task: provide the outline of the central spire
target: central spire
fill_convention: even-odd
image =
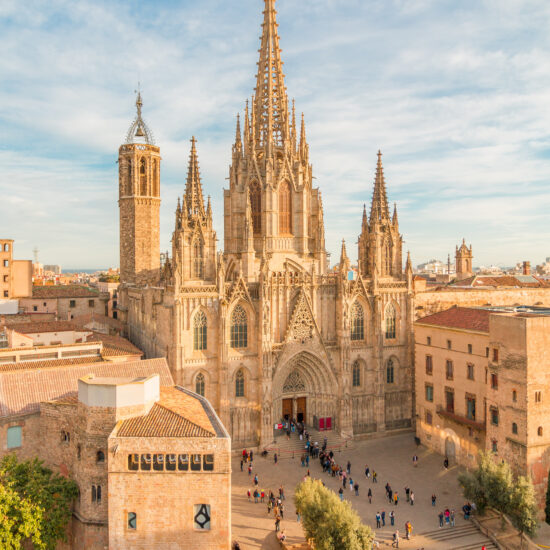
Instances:
[[[187,212],[183,213],[189,216],[198,215],[205,217],[204,202],[200,177],[198,159],[196,148],[196,140],[194,135],[191,140],[192,145],[190,154],[184,204],[187,208]]]
[[[254,100],[255,122],[255,135],[258,145],[265,147],[270,151],[273,146],[281,146],[289,137],[288,102],[284,80],[279,44],[279,37],[277,31],[276,12],[274,6],[276,0],[265,0],[264,19],[262,26],[262,32],[260,54]]]
[[[370,213],[370,217],[369,221],[371,223],[389,220],[389,211],[384,174],[382,163],[382,154],[379,149],[378,156],[377,167]]]

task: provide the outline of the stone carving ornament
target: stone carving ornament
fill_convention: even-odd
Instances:
[[[283,393],[294,393],[302,391],[305,391],[305,385],[299,373],[294,369],[289,375],[286,380],[283,386]]]

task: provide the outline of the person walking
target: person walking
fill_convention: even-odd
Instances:
[[[371,488],[369,488],[368,493],[369,504],[373,503],[372,502],[372,493]]]
[[[365,465],[365,475],[368,479],[370,476],[370,470],[368,465]]]
[[[448,527],[450,524],[450,511],[447,507],[444,512],[445,519],[445,523]]]
[[[260,498],[261,503],[264,503],[265,497],[265,491],[263,490],[261,490],[261,500]]]
[[[418,463],[418,456],[415,454],[412,459],[413,465],[415,467],[417,467]]]
[[[377,483],[378,482],[377,478],[377,474],[376,471],[373,471],[373,476],[372,474],[373,482],[373,483]]]
[[[414,505],[415,495],[414,497],[414,493],[411,489],[410,498],[410,503],[412,507]]]
[[[382,526],[385,526],[385,518],[386,514],[384,510],[382,510],[381,515],[382,522]]]
[[[347,474],[350,475],[351,473],[351,463],[348,459],[347,466]]]
[[[258,486],[259,481],[257,473],[254,477],[254,485],[257,486]]]
[[[450,519],[452,528],[453,527],[455,526],[455,511],[453,508],[450,513]]]
[[[285,500],[285,497],[283,485],[281,485],[279,489],[279,496],[281,500]]]
[[[244,462],[244,461],[242,458],[240,461],[240,468],[241,472],[243,472]]]
[[[281,517],[278,515],[276,515],[275,522],[275,532],[279,532],[280,528]]]
[[[412,533],[412,525],[410,521],[407,521],[405,525],[406,533],[406,539],[409,540],[410,540]]]
[[[392,504],[393,500],[393,492],[391,488],[392,487],[387,486],[387,493],[388,499],[390,504]]]
[[[278,461],[278,457],[277,453],[274,453],[274,464],[276,465]]]
[[[250,502],[251,498],[251,492],[249,488],[247,492],[248,501]]]
[[[395,516],[395,514],[393,510],[391,510],[389,515],[390,519],[391,526],[394,526]]]
[[[410,500],[410,489],[407,485],[405,488],[406,497],[406,501],[409,502]]]
[[[251,463],[253,460],[253,451],[251,450],[249,454],[249,459]]]
[[[397,548],[399,548],[399,532],[397,529],[393,535],[392,547]]]
[[[436,495],[434,494],[432,494],[431,500],[433,508],[434,507],[436,506]]]
[[[279,511],[281,518],[281,520],[284,519],[284,505],[281,503],[279,507]]]
[[[352,478],[350,476],[349,480],[349,484],[350,492],[352,492],[353,491],[354,483]]]
[[[395,492],[394,497],[394,505],[397,506],[399,501],[399,499],[398,492]]]
[[[379,511],[376,514],[376,527],[379,528],[381,527],[381,515]]]
[[[442,528],[443,526],[444,515],[443,511],[440,511],[439,515],[438,513],[439,523],[439,528]]]
[[[340,487],[339,492],[339,497],[342,502],[343,500],[343,489],[344,488]]]
[[[447,471],[449,465],[449,461],[447,456],[445,456],[444,461],[444,467]]]
[[[268,500],[267,505],[267,511],[268,515],[270,514],[272,507],[272,501],[270,500]]]
[[[297,523],[301,523],[300,522],[301,517],[299,512],[297,510],[296,515],[296,519]]]
[[[248,469],[248,475],[251,476],[252,474],[252,465],[249,464]]]
[[[354,483],[355,496],[359,496],[359,485],[358,483]]]

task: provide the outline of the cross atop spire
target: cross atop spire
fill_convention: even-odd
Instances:
[[[126,143],[132,143],[141,142],[135,138],[143,138],[146,144],[154,145],[154,139],[152,133],[146,124],[142,117],[142,108],[143,104],[141,96],[140,87],[138,82],[138,87],[136,101],[136,107],[137,113],[135,118],[127,133],[126,139]]]
[[[254,100],[255,116],[255,137],[260,146],[267,146],[268,151],[274,146],[281,146],[289,137],[288,103],[282,67],[283,63],[280,56],[279,39],[277,31],[276,12],[274,6],[276,0],[265,0],[264,19],[262,26],[262,32],[260,54]]]
[[[374,185],[369,222],[372,223],[380,221],[389,221],[389,210],[387,198],[386,187],[383,170],[382,161],[382,154],[379,149],[378,154],[377,168]]]
[[[185,215],[190,216],[199,215],[203,217],[205,216],[204,204],[199,168],[198,159],[196,148],[196,140],[194,135],[191,140],[191,150],[189,160],[188,172],[186,185],[184,205],[186,208]]]

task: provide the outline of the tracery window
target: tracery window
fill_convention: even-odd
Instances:
[[[261,191],[260,186],[257,181],[250,185],[250,198],[252,214],[253,230],[255,235],[261,235]]]
[[[205,393],[205,378],[203,374],[199,373],[196,378],[195,381],[195,392],[200,395],[204,397]]]
[[[140,191],[140,195],[142,196],[146,196],[147,194],[147,179],[146,160],[143,158],[141,158],[140,163],[139,171]]]
[[[292,234],[292,220],[291,197],[291,190],[288,181],[281,182],[279,189],[279,234]]]
[[[386,374],[386,380],[388,384],[390,384],[394,383],[394,363],[392,359],[389,359],[387,363]]]
[[[288,376],[283,386],[283,393],[293,393],[298,392],[305,391],[305,385],[299,373],[294,369]]]
[[[235,380],[235,396],[238,397],[244,397],[245,393],[245,379],[244,374],[242,369],[241,369],[237,372]]]
[[[198,311],[195,315],[193,319],[193,338],[194,350],[207,350],[207,317],[203,311]]]
[[[360,363],[357,359],[353,364],[352,371],[352,386],[355,387],[360,387],[361,383],[361,367]]]
[[[364,340],[364,311],[362,306],[356,301],[352,304],[351,313],[351,322],[350,337],[352,341]]]
[[[396,312],[394,307],[391,303],[386,307],[385,316],[385,338],[392,339],[396,338]]]
[[[203,278],[204,274],[203,244],[201,239],[197,238],[193,244],[193,277],[198,278]]]
[[[232,348],[247,348],[247,316],[245,311],[242,306],[238,305],[234,309],[231,318],[230,340]]]

